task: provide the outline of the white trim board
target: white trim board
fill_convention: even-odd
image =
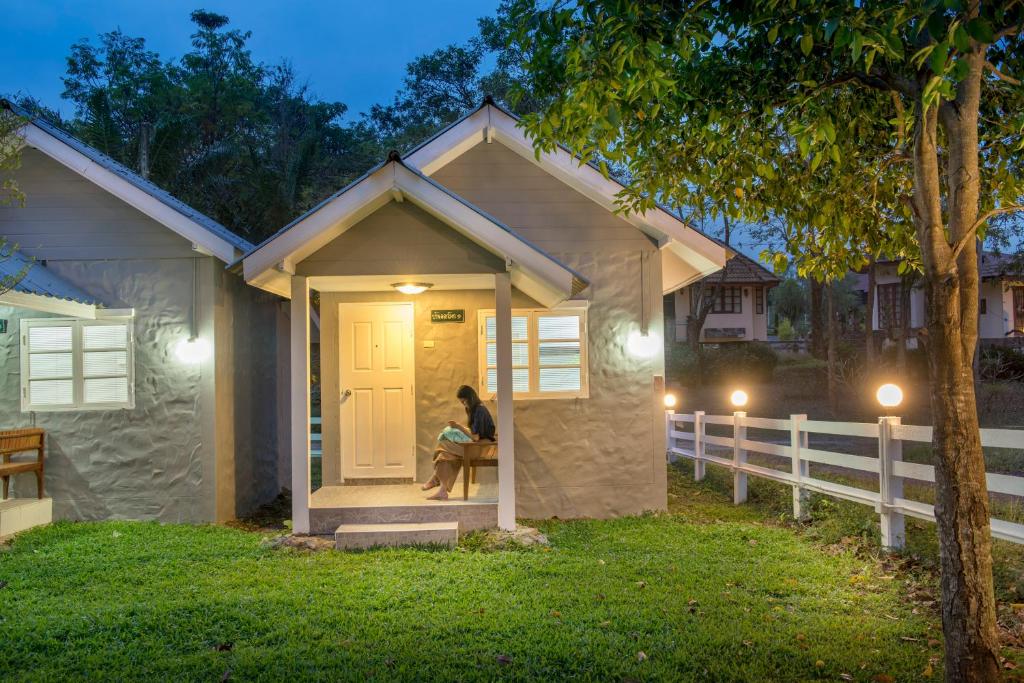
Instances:
[[[285,274],[300,262],[393,199],[396,189],[408,201],[429,213],[481,247],[506,260],[514,287],[544,305],[552,307],[573,295],[577,277],[573,271],[523,240],[505,227],[399,162],[392,160],[243,258],[243,271],[247,283],[282,294]]]
[[[99,309],[93,304],[88,304],[44,295],[21,292],[14,290],[10,290],[0,294],[0,305],[4,305],[31,310],[39,312],[84,319],[96,319]]]
[[[20,133],[26,143],[110,193],[192,243],[202,252],[208,252],[225,263],[232,263],[238,254],[235,246],[161,201],[90,159],[69,145],[29,122],[22,128]]]

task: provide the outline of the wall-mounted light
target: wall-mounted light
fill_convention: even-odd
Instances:
[[[393,283],[391,286],[398,291],[404,294],[411,295],[415,295],[423,292],[432,287],[433,283],[413,282],[407,282],[405,283]]]
[[[202,362],[208,358],[210,354],[210,344],[204,339],[194,337],[187,339],[183,339],[178,342],[175,349],[176,355],[181,362],[193,364]]]
[[[198,269],[197,258],[192,258],[193,271],[192,292],[192,300],[190,312],[189,338],[179,340],[175,347],[175,354],[181,363],[194,364],[200,363],[209,357],[211,350],[209,342],[198,337],[197,321],[198,299]]]
[[[637,331],[632,331],[627,339],[627,348],[630,354],[638,358],[650,358],[656,355],[660,347],[660,339],[656,336],[649,333],[644,333]]]

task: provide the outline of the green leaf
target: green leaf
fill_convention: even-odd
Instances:
[[[970,47],[970,37],[963,25],[958,25],[954,32],[953,38],[954,44],[958,52],[965,53],[969,51]]]
[[[816,152],[814,156],[811,161],[810,167],[812,172],[816,170],[822,161],[824,156],[820,152]]]
[[[863,34],[857,32],[853,33],[852,46],[853,55],[852,53],[853,62],[855,63],[859,61],[863,46],[864,40]]]
[[[976,17],[968,22],[966,29],[967,33],[978,42],[986,44],[991,44],[995,39],[994,31],[992,26],[988,20],[980,17]]]
[[[800,47],[804,56],[809,56],[814,46],[814,39],[812,34],[808,32],[803,35],[800,40]]]
[[[836,132],[831,118],[826,117],[819,122],[819,126],[825,138],[830,144],[834,144],[836,140]]]
[[[949,44],[945,41],[941,41],[935,48],[929,57],[929,66],[934,73],[940,75],[944,72],[949,50]]]
[[[775,43],[777,39],[779,31],[779,26],[775,25],[770,28],[767,35],[767,39],[769,43]]]
[[[832,37],[839,25],[839,18],[832,18],[825,22],[824,29],[824,38],[827,43]]]

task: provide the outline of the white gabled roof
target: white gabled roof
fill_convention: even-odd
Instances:
[[[0,105],[28,121],[20,131],[24,143],[38,150],[107,191],[189,241],[199,250],[213,255],[228,264],[252,248],[252,244],[121,164],[46,121],[34,116],[8,101],[0,100]]]
[[[518,125],[518,118],[503,109],[487,98],[479,108],[446,128],[405,155],[405,161],[429,176],[480,143],[497,141],[606,209],[614,213],[617,208],[616,200],[623,187],[620,183],[607,178],[595,167],[580,163],[578,158],[562,147],[537,158],[530,140]],[[731,250],[701,233],[663,209],[657,208],[640,214],[619,215],[624,219],[657,241],[667,261],[673,262],[673,267],[665,269],[667,275],[670,271],[675,275],[663,281],[663,289],[668,293],[721,269],[731,254]]]
[[[513,285],[543,305],[552,306],[581,291],[588,283],[584,278],[510,229],[499,221],[403,162],[397,153],[392,153],[386,161],[287,226],[245,255],[241,261],[245,280],[251,284],[285,296],[290,296],[284,281],[284,273],[293,273],[297,264],[342,234],[361,220],[394,199],[399,201],[408,200],[448,225],[467,238],[510,264]]]

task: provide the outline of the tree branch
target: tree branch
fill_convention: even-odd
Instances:
[[[951,260],[955,261],[966,246],[972,242],[976,237],[977,230],[994,216],[1019,211],[1024,211],[1024,204],[1015,204],[989,210],[977,219],[971,227],[952,247]]]
[[[1022,81],[1003,73],[994,65],[990,61],[985,61],[984,67],[998,77],[998,79],[1009,83],[1013,85],[1020,86]]]

